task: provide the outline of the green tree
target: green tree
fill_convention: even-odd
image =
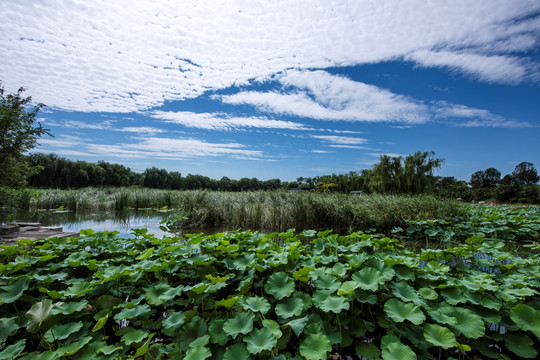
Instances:
[[[49,130],[42,127],[41,123],[37,122],[36,119],[39,110],[45,105],[39,104],[30,107],[31,97],[23,97],[24,88],[20,87],[16,94],[10,94],[4,95],[4,88],[0,82],[0,186],[18,187],[22,187],[26,185],[26,178],[40,171],[40,167],[32,167],[26,161],[22,161],[23,154],[34,148],[38,145],[37,141],[42,136],[46,134],[50,135]]]
[[[530,185],[535,184],[539,181],[540,177],[538,175],[537,171],[532,163],[528,162],[522,162],[516,166],[512,176],[518,184],[523,185]]]

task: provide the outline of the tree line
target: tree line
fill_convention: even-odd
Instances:
[[[29,186],[37,188],[49,188],[72,189],[88,187],[104,187],[108,186],[117,187],[130,187],[135,186],[159,189],[180,190],[192,190],[203,189],[225,191],[275,190],[283,187],[281,179],[273,179],[262,181],[256,178],[242,178],[238,180],[230,179],[224,176],[219,180],[212,179],[206,176],[189,174],[183,177],[179,172],[160,169],[156,167],[148,168],[142,173],[138,173],[120,164],[113,164],[103,161],[95,163],[90,163],[83,161],[73,161],[51,154],[34,153],[25,157],[29,167],[35,167],[43,169],[37,174],[31,176],[26,180]]]
[[[405,157],[391,157],[383,154],[373,168],[355,172],[309,177],[299,177],[296,181],[286,182],[279,179],[261,180],[254,178],[231,179],[225,176],[218,180],[206,176],[189,174],[183,177],[180,172],[152,167],[138,173],[122,165],[100,161],[96,163],[69,160],[53,154],[35,153],[24,157],[28,168],[41,168],[41,172],[31,176],[27,180],[29,186],[39,188],[58,188],[62,189],[111,186],[116,187],[141,187],[176,190],[191,190],[202,189],[222,191],[243,191],[274,190],[278,189],[345,192],[360,191],[364,193],[393,194],[433,194],[448,198],[460,198],[465,201],[489,199],[504,202],[539,203],[538,181],[539,177],[534,165],[528,162],[519,163],[513,172],[501,178],[501,173],[493,168],[475,172],[469,182],[458,180],[454,177],[446,177],[434,176],[434,171],[442,165],[443,159],[434,158],[434,152],[417,152]]]
[[[200,175],[182,175],[178,172],[153,167],[138,173],[122,165],[100,161],[96,164],[83,161],[73,161],[51,154],[36,153],[24,155],[35,147],[39,138],[44,135],[52,135],[35,119],[43,104],[31,107],[31,97],[23,97],[24,88],[20,88],[17,93],[5,95],[0,81],[0,199],[2,204],[9,206],[8,197],[10,188],[21,188],[27,185],[38,188],[57,188],[64,189],[107,186],[120,187],[136,186],[161,189],[182,190],[204,189],[226,191],[246,191],[288,189],[302,190],[376,193],[389,194],[436,194],[443,197],[460,198],[467,201],[490,199],[507,202],[539,203],[538,174],[532,163],[524,162],[518,164],[513,172],[502,177],[500,172],[493,168],[475,172],[468,183],[451,177],[436,177],[433,172],[442,166],[443,160],[434,157],[434,152],[417,152],[411,155],[394,157],[381,155],[380,160],[370,169],[338,175],[334,174],[307,178],[299,177],[297,181],[283,182],[278,178],[262,181],[256,178],[243,178],[236,180],[223,177],[219,180]]]

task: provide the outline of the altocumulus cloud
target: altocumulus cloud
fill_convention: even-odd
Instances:
[[[235,99],[266,107],[275,112],[291,113],[291,104],[298,104],[300,115],[332,119],[342,116],[347,120],[424,122],[423,105],[413,100],[359,83],[352,84],[343,79],[330,79],[326,73],[306,72],[307,69],[319,69],[405,59],[422,66],[448,67],[489,82],[515,83],[538,75],[536,66],[521,55],[535,46],[540,27],[539,19],[526,16],[540,12],[539,0],[511,0],[475,1],[463,0],[428,2],[424,0],[375,2],[367,0],[333,1],[318,2],[305,0],[225,2],[221,3],[187,0],[180,2],[169,0],[146,2],[93,0],[50,1],[0,1],[0,47],[2,51],[0,73],[8,91],[24,83],[36,100],[56,109],[84,111],[129,112],[148,110],[169,101],[195,98],[206,92],[249,83],[253,79],[264,81],[288,69],[300,69],[282,76],[283,84],[298,89],[282,94],[264,94],[275,98],[272,103],[261,103],[256,94],[242,93]],[[333,96],[328,86],[346,91],[350,85],[372,98],[364,112],[356,118],[349,112],[361,105],[358,100]],[[308,76],[318,77],[322,84],[305,83]],[[381,109],[382,104],[391,105],[387,110]],[[519,42],[509,41],[518,35]]]
[[[221,113],[197,113],[185,111],[183,112],[175,112],[155,111],[150,114],[154,118],[162,120],[168,123],[178,124],[189,127],[212,130],[233,130],[241,128],[254,128],[277,129],[300,130],[310,130],[302,124],[290,121],[274,120],[263,117],[234,117]]]
[[[276,78],[283,86],[283,92],[262,92],[248,91],[220,97],[223,102],[230,104],[247,104],[255,106],[262,110],[271,112],[325,120],[340,120],[373,122],[390,121],[412,123],[422,123],[427,121],[427,107],[404,96],[395,94],[380,88],[360,82],[353,81],[345,77],[333,75],[325,71],[310,71],[288,70]]]

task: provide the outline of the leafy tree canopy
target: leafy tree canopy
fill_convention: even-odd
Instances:
[[[512,175],[516,183],[528,185],[535,184],[540,180],[537,171],[532,163],[528,162],[522,162],[516,166],[514,171]]]
[[[45,134],[50,135],[49,130],[42,127],[41,123],[35,121],[39,110],[45,105],[39,104],[33,107],[29,105],[31,101],[31,97],[23,97],[23,93],[25,89],[21,87],[15,94],[5,94],[4,88],[0,82],[0,186],[20,187],[26,185],[26,178],[39,171],[39,168],[29,166],[26,161],[20,161],[23,154],[28,151],[36,147],[38,138]]]

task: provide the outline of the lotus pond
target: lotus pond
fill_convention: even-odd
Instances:
[[[12,246],[2,246],[0,257],[1,286],[0,291],[0,359],[252,359],[506,359],[537,358],[540,345],[540,247],[534,243],[523,245],[530,251],[524,257],[506,249],[504,243],[477,235],[469,237],[460,246],[411,252],[396,239],[358,232],[345,236],[325,232],[307,231],[264,234],[251,231],[158,238],[142,229],[134,231],[135,238],[122,237],[113,232],[82,231],[82,238],[46,239],[33,242],[23,240]]]

